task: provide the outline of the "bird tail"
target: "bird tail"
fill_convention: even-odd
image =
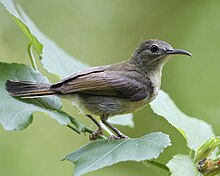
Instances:
[[[34,98],[41,97],[49,95],[55,94],[56,92],[50,89],[50,84],[35,83],[29,82],[16,81],[8,80],[6,83],[6,89],[12,96],[24,98]]]

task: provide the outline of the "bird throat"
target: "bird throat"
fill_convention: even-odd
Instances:
[[[153,61],[148,61],[151,59],[135,58],[131,58],[130,63],[140,71],[145,74],[148,75],[153,73],[153,75],[157,74],[158,76],[160,75],[161,77],[162,73],[162,69],[164,65],[168,62],[170,58],[169,56],[164,56],[166,57],[162,57],[152,60]]]

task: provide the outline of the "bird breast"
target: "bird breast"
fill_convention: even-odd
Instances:
[[[158,94],[160,89],[161,83],[161,76],[162,76],[161,72],[155,71],[153,71],[149,73],[148,77],[150,81],[150,85],[151,93],[150,93],[148,102],[150,102],[154,100]]]
[[[106,97],[93,95],[75,94],[72,98],[73,105],[82,113],[85,114],[89,114],[97,116],[107,115],[112,116],[123,114],[131,113],[139,110],[145,106],[148,102],[148,98],[143,99],[139,101],[130,101],[127,99],[120,98],[114,97]]]

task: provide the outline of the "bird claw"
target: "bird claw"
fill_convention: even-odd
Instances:
[[[98,135],[99,135],[103,134],[103,130],[101,128],[97,130],[90,134],[89,137],[90,141],[97,140],[98,139]]]

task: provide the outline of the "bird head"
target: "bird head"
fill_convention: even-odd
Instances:
[[[174,55],[178,55],[176,54],[183,55],[192,56],[192,54],[187,51],[179,49],[173,49],[171,45],[166,42],[159,40],[154,40],[150,39],[152,40],[147,40],[141,43],[139,47],[135,50],[132,56],[132,57],[131,61],[142,67],[146,70],[148,70],[160,68],[162,69],[163,65],[168,62],[171,56]]]

